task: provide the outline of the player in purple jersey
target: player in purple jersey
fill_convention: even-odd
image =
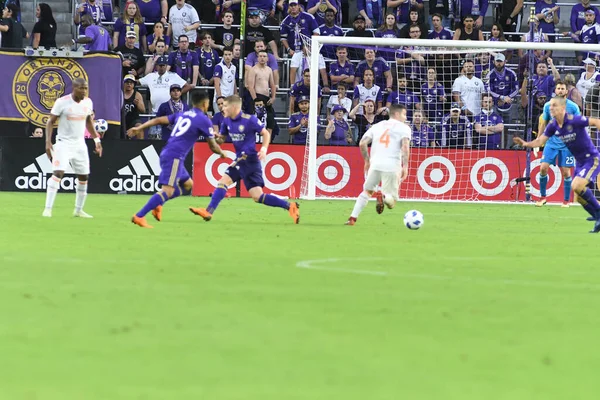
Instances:
[[[543,135],[530,142],[526,142],[522,139],[517,137],[513,138],[514,142],[524,147],[534,148],[543,146],[550,137],[556,136],[564,143],[576,160],[575,177],[572,183],[572,191],[578,195],[577,200],[591,216],[595,222],[594,228],[590,233],[600,233],[600,206],[588,184],[595,179],[600,171],[600,154],[587,133],[587,126],[593,126],[600,129],[600,119],[572,115],[566,113],[566,98],[556,97],[550,100],[550,114],[554,119],[546,128]]]
[[[179,113],[161,117],[155,118],[139,126],[129,129],[128,135],[134,135],[149,127],[157,125],[174,125],[172,133],[160,155],[160,162],[161,172],[159,177],[160,191],[153,195],[142,209],[131,218],[132,223],[144,228],[153,228],[146,222],[145,215],[151,211],[157,222],[162,220],[162,207],[164,203],[181,195],[187,195],[191,193],[193,182],[184,166],[184,160],[198,139],[202,137],[206,138],[209,147],[214,153],[218,154],[223,158],[227,158],[214,138],[212,123],[206,114],[210,103],[208,95],[204,93],[194,92],[191,97],[193,108],[183,113]]]
[[[236,94],[225,98],[222,112],[225,117],[221,126],[220,135],[231,137],[236,153],[237,164],[229,166],[219,181],[207,208],[190,208],[191,212],[201,217],[206,221],[210,221],[219,204],[226,195],[228,187],[235,181],[242,179],[247,190],[254,201],[268,206],[282,208],[288,211],[295,223],[299,223],[300,216],[298,203],[294,202],[290,203],[276,196],[269,194],[264,194],[262,189],[264,185],[261,161],[265,161],[270,140],[270,132],[259,121],[256,116],[243,113],[241,109],[242,101]],[[263,141],[260,151],[256,152],[256,135],[263,135]]]

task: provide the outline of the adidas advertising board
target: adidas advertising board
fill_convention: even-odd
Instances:
[[[94,146],[92,139],[87,141],[90,154],[90,175],[88,193],[120,193],[143,194],[154,193],[159,189],[158,178],[160,171],[159,155],[165,143],[161,141],[103,141],[103,157],[100,158],[93,154]],[[45,153],[44,139],[16,138],[0,137],[0,191],[13,191],[42,192],[46,190],[48,178],[52,175],[52,165]],[[61,182],[61,192],[74,192],[76,179],[70,167],[65,170],[65,175]],[[192,159],[191,154],[185,161],[186,168],[191,172],[192,168]]]

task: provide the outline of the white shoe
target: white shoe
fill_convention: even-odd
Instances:
[[[52,217],[52,209],[46,208],[45,208],[42,215],[44,217],[48,217],[48,218]]]
[[[90,219],[94,217],[88,214],[82,210],[78,211],[76,209],[73,213],[73,217],[77,217]]]

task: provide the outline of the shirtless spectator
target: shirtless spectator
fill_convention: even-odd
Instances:
[[[261,95],[263,98],[268,99],[265,105],[269,108],[274,104],[276,95],[276,89],[273,72],[271,68],[267,66],[268,54],[265,49],[258,53],[258,62],[255,66],[251,68],[246,80],[246,86],[253,100],[256,100],[257,96]]]

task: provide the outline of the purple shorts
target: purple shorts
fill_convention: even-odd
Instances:
[[[183,160],[179,158],[167,157],[160,156],[160,162],[161,172],[159,176],[159,185],[166,185],[174,187],[180,182],[184,182],[190,179],[190,175],[185,168]]]
[[[254,187],[264,187],[264,184],[262,172],[262,167],[260,162],[252,162],[244,161],[239,163],[236,167],[230,167],[224,172],[235,182],[240,180],[242,178],[247,191]]]
[[[589,157],[584,160],[577,160],[575,170],[575,176],[583,178],[589,181],[595,181],[596,177],[600,171],[600,161],[599,157]]]

